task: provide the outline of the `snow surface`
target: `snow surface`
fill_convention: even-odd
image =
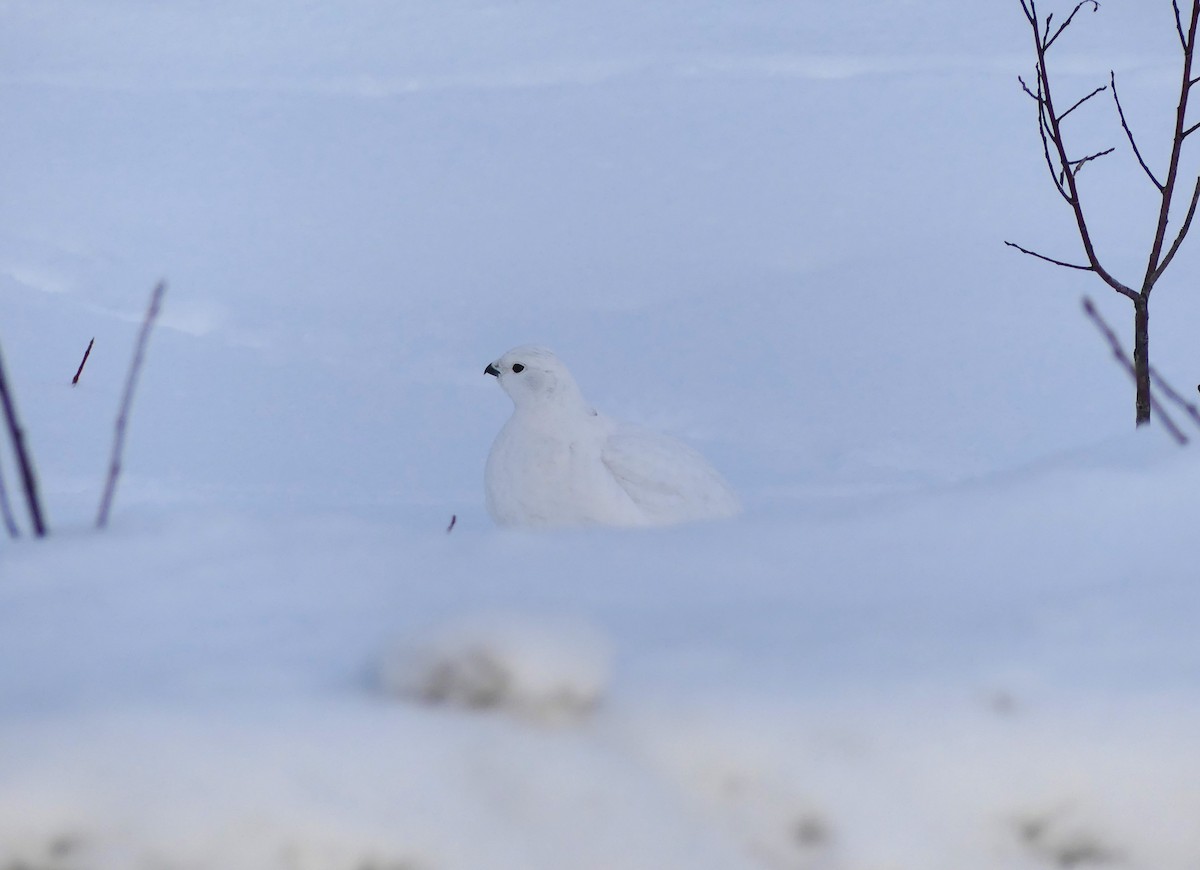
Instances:
[[[1031,106],[1015,82],[1031,62],[1016,2],[614,2],[587,5],[531,0],[411,2],[12,0],[0,4],[0,107],[6,120],[0,177],[0,342],[43,485],[53,536],[0,545],[0,869],[185,868],[324,870],[703,870],[1029,870],[1060,867],[1193,868],[1200,859],[1200,652],[1195,537],[1200,458],[1152,430],[1133,433],[1130,388],[1078,306],[1085,291],[1126,335],[1129,306],[1091,281],[1011,252],[1005,238],[1070,258],[1078,243],[1042,166]],[[748,510],[734,521],[670,529],[522,533],[494,529],[483,510],[483,460],[510,407],[481,369],[497,350],[530,340],[567,350],[591,399],[617,416],[686,438],[725,472]],[[1161,154],[1175,80],[1171,8],[1110,0],[1058,46],[1063,87],[1084,95],[1115,70],[1147,154]],[[1119,276],[1142,268],[1152,191],[1127,153],[1088,167],[1098,241]],[[127,363],[150,289],[163,276],[170,288],[137,396],[112,528],[90,530]],[[1155,293],[1155,365],[1182,389],[1195,384],[1196,248],[1188,246]],[[1125,144],[1105,103],[1071,117],[1082,148]],[[77,388],[68,382],[91,337],[97,342]]]

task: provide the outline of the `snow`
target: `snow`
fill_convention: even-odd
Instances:
[[[1133,432],[1130,387],[1078,307],[1085,291],[1126,337],[1129,306],[1094,282],[1004,249],[1004,238],[1067,257],[1076,250],[1069,217],[1045,176],[1030,106],[1015,82],[1031,63],[1018,4],[620,1],[588,7],[545,2],[323,3],[11,0],[0,7],[0,105],[7,120],[0,188],[0,343],[42,483],[52,536],[0,544],[0,868],[51,870],[179,867],[268,870],[584,870],[1186,868],[1200,861],[1195,536],[1200,460],[1155,429]],[[483,509],[483,463],[510,405],[481,370],[498,349],[529,341],[561,348],[598,407],[694,444],[724,472],[747,506],[736,520],[668,529],[525,532],[495,529]],[[1059,46],[1063,86],[1084,95],[1116,69],[1131,122],[1153,155],[1174,87],[1172,16],[1115,2],[1082,17]],[[1122,276],[1144,266],[1149,185],[1127,153],[1088,167],[1099,243]],[[1156,367],[1186,393],[1193,383],[1196,253],[1187,245],[1155,293],[1152,334]],[[154,282],[170,284],[133,410],[124,472],[109,530],[91,530],[132,341]],[[1072,116],[1081,144],[1125,145],[1106,105]],[[91,337],[97,340],[77,388],[69,382]],[[16,473],[6,451],[0,460],[14,502]]]

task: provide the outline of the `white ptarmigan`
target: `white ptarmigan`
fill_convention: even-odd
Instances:
[[[485,374],[493,375],[513,401],[515,410],[493,442],[484,472],[488,512],[499,525],[533,527],[598,525],[625,526],[653,526],[729,517],[741,512],[740,502],[723,479],[698,452],[674,438],[607,418],[589,406],[567,368],[550,350],[538,346],[521,346],[508,352],[485,368]]]

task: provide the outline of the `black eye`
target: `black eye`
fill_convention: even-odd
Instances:
[[[519,373],[523,371],[525,367],[522,363],[514,363],[511,370],[515,373]]]

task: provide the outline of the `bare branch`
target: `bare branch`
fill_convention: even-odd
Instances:
[[[1200,178],[1198,178],[1194,188],[1188,211],[1177,235],[1167,253],[1152,276],[1154,281],[1157,281],[1173,259],[1181,246],[1184,239],[1188,233],[1200,203]]]
[[[25,443],[24,434],[17,417],[15,405],[8,387],[1,359],[0,359],[0,400],[6,419],[11,443],[16,456],[22,480],[27,505],[35,536],[44,537],[46,533],[34,467]]]
[[[1051,138],[1044,129],[1042,135],[1044,154],[1053,181],[1061,197],[1070,205],[1074,206],[1074,200],[1072,195],[1065,186],[1065,169],[1060,167],[1057,171],[1050,150]]]
[[[1057,128],[1047,110],[1046,100],[1043,95],[1043,82],[1044,76],[1039,65],[1038,70],[1038,89],[1035,94],[1019,75],[1018,79],[1026,93],[1037,102],[1039,116],[1038,121],[1038,128],[1043,147],[1044,158],[1051,177],[1060,195],[1068,204],[1072,204],[1072,197],[1064,185],[1064,170],[1060,167],[1056,167],[1056,162],[1051,153],[1051,143],[1058,147]]]
[[[1189,136],[1199,128],[1200,128],[1200,121],[1198,123],[1190,127],[1183,131],[1182,136],[1183,138],[1187,138]]]
[[[1137,383],[1136,369],[1132,361],[1124,351],[1118,338],[1109,325],[1103,319],[1089,297],[1085,296],[1082,304],[1086,313],[1106,339],[1114,357]],[[1182,445],[1188,444],[1188,439],[1166,412],[1151,393],[1150,403],[1156,418],[1160,420],[1177,444]]]
[[[1077,160],[1070,161],[1070,165],[1073,173],[1077,175],[1079,171],[1084,165],[1101,157],[1111,154],[1116,148],[1109,148],[1103,151],[1098,152]]]
[[[1004,244],[1017,250],[1025,254],[1062,267],[1083,271],[1092,272],[1096,270],[1090,265],[1082,265],[1059,260],[1030,250],[1010,241],[1005,241]]]
[[[1165,265],[1178,249],[1179,244],[1189,228],[1194,214],[1196,194],[1193,195],[1193,204],[1175,240],[1167,248],[1167,235],[1171,209],[1174,199],[1184,141],[1196,128],[1187,126],[1186,122],[1194,57],[1193,51],[1196,43],[1197,29],[1200,24],[1200,0],[1193,0],[1186,32],[1180,90],[1170,156],[1161,192],[1161,201],[1153,240],[1142,285],[1142,295],[1147,297],[1163,271]]]
[[[1063,32],[1072,22],[1078,12],[1084,7],[1090,5],[1094,13],[1100,9],[1098,0],[1084,0],[1078,4],[1063,23],[1058,27],[1053,36],[1049,36],[1049,25],[1051,16],[1047,16],[1047,26],[1046,33],[1048,38],[1043,37],[1044,47],[1047,51]]]
[[[105,528],[108,517],[121,469],[121,461],[129,412],[141,367],[149,334],[160,309],[162,297],[165,292],[166,286],[164,281],[160,281],[153,290],[148,308],[138,337],[126,382],[124,392],[115,426],[115,434],[106,483],[97,515],[96,524],[97,528]]]
[[[1172,4],[1174,12],[1178,36],[1179,36],[1181,47],[1186,53],[1188,50],[1187,37],[1185,36],[1180,9],[1177,0],[1172,0]]]
[[[1164,188],[1163,183],[1158,180],[1145,161],[1137,144],[1135,138],[1127,121],[1118,93],[1115,80],[1115,72],[1110,70],[1110,80],[1113,98],[1118,112],[1121,124],[1139,164],[1155,186],[1161,192]]]
[[[1108,89],[1108,86],[1101,86],[1079,100],[1073,105],[1059,116],[1057,120],[1060,123],[1075,110],[1092,98]]]
[[[1135,299],[1136,293],[1110,273],[1101,264],[1093,242],[1085,213],[1081,203],[1076,178],[1078,171],[1087,163],[1111,152],[1111,149],[1077,160],[1068,157],[1059,122],[1060,118],[1055,112],[1046,62],[1049,40],[1057,38],[1083,8],[1091,5],[1094,12],[1100,6],[1095,0],[1085,0],[1076,5],[1067,20],[1052,36],[1048,27],[1043,35],[1041,28],[1032,23],[1036,56],[1037,88],[1033,93],[1038,104],[1039,116],[1039,134],[1042,138],[1044,155],[1053,180],[1060,194],[1072,210],[1087,260],[1087,267],[1118,292]],[[1029,9],[1036,11],[1034,1],[1030,0]],[[1054,263],[1053,258],[1043,257]]]

